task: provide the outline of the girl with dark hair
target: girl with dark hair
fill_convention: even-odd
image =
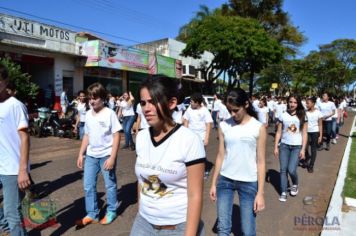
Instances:
[[[287,201],[288,172],[292,181],[292,186],[290,189],[290,195],[295,197],[298,193],[298,182],[297,167],[300,159],[305,159],[305,152],[307,141],[307,119],[304,108],[299,97],[292,95],[288,97],[287,112],[285,112],[278,118],[280,122],[278,125],[275,140],[274,154],[276,158],[279,158],[280,165],[281,193],[279,200],[283,202]],[[281,143],[279,144],[280,139],[281,139]]]
[[[148,235],[204,235],[203,226],[200,220],[203,197],[203,180],[205,153],[203,142],[194,132],[174,122],[172,115],[174,109],[179,102],[179,90],[175,81],[168,78],[156,78],[143,83],[140,89],[140,105],[150,128],[139,131],[136,140],[136,149],[137,157],[135,167],[135,171],[138,181],[139,210],[131,230],[131,236]]]
[[[78,92],[78,95],[79,99],[77,107],[76,106],[77,112],[76,121],[74,129],[74,132],[78,132],[77,131],[79,127],[79,139],[82,140],[84,135],[85,118],[86,112],[90,109],[89,106],[86,95],[85,91],[82,90]]]
[[[119,118],[122,118],[122,124],[124,132],[125,138],[125,144],[123,148],[122,146],[122,150],[130,150],[134,151],[135,150],[135,146],[132,135],[132,128],[136,118],[135,113],[133,108],[134,102],[134,98],[131,92],[129,91],[130,92],[125,92],[120,98],[119,108],[118,115]]]
[[[308,121],[308,146],[310,146],[310,155],[307,147],[306,152],[306,158],[305,163],[308,169],[308,172],[311,173],[313,172],[314,164],[316,159],[318,144],[322,142],[322,131],[323,133],[322,124],[322,120],[323,116],[321,112],[315,108],[316,101],[316,97],[310,97],[306,99],[306,104],[307,110],[306,114]]]
[[[232,117],[220,123],[219,132],[219,148],[216,160],[214,173],[210,190],[210,197],[214,202],[217,201],[218,235],[230,235],[232,223],[231,219],[233,206],[234,192],[237,191],[239,197],[242,232],[243,235],[256,235],[256,213],[263,210],[265,206],[264,197],[265,165],[266,130],[260,122],[256,118],[256,114],[248,97],[245,91],[241,89],[238,89],[229,93],[227,99],[227,106],[231,113]]]
[[[267,106],[267,101],[265,97],[264,97],[259,100],[258,110],[257,108],[258,119],[266,128],[268,127],[269,113],[268,115],[269,110]]]

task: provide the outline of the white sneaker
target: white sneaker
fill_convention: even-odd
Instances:
[[[296,185],[294,185],[290,188],[290,192],[291,196],[296,196],[298,193],[298,186]]]
[[[331,141],[333,144],[337,144],[337,140],[336,139],[332,139]]]
[[[284,192],[283,191],[279,198],[279,201],[284,202],[288,201],[287,200],[287,194]]]

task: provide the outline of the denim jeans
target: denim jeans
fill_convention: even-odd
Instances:
[[[18,175],[0,175],[0,181],[2,185],[3,193],[3,213],[0,217],[1,226],[0,228],[9,229],[10,235],[18,236],[27,235],[27,234],[22,224],[21,204],[21,200],[19,195],[18,182],[17,183]]]
[[[79,125],[79,136],[80,140],[82,140],[85,133],[85,129],[84,131],[85,127],[85,122],[80,122]]]
[[[316,159],[318,144],[319,132],[309,132],[308,135],[308,146],[310,146],[310,153],[308,150],[309,148],[306,149],[306,162],[307,162],[309,167],[313,168]]]
[[[123,124],[122,124],[125,136],[125,147],[135,146],[134,145],[134,144],[131,132],[132,127],[135,121],[135,116],[124,116],[123,119]]]
[[[218,119],[217,114],[218,116],[218,111],[212,111],[213,126],[213,128],[217,128],[218,126]]]
[[[245,182],[233,180],[223,176],[219,176],[217,184],[217,209],[218,223],[217,228],[219,236],[229,236],[231,231],[232,223],[232,214],[233,206],[234,192],[237,191],[239,197],[241,226],[241,230],[244,236],[256,235],[256,215],[253,210],[254,206],[254,201],[257,193],[257,189],[258,185],[257,182]]]
[[[281,189],[281,193],[283,192],[287,192],[288,184],[288,178],[287,174],[289,173],[293,185],[298,185],[298,180],[297,169],[299,161],[299,156],[301,149],[301,145],[289,145],[282,143],[281,142],[279,149],[280,172]]]
[[[338,127],[339,125],[337,123],[337,118],[332,118],[331,131],[331,138],[334,139],[335,139],[337,135],[339,132],[339,127]]]
[[[112,212],[116,213],[117,205],[117,184],[116,179],[115,168],[111,170],[104,170],[104,162],[110,157],[96,158],[87,155],[85,159],[84,168],[84,181],[85,201],[85,205],[87,216],[97,220],[99,212],[97,201],[97,191],[96,187],[97,181],[97,177],[100,170],[102,174],[105,184],[107,200],[107,207],[106,212]]]
[[[323,136],[325,137],[326,143],[328,146],[330,143],[330,141],[332,133],[332,120],[328,121],[323,121],[323,130],[324,128]]]
[[[186,222],[176,225],[176,229],[172,230],[173,229],[155,229],[153,225],[151,224],[138,213],[133,224],[131,231],[130,236],[183,236],[185,232],[186,226]],[[196,235],[199,236],[204,236],[205,234],[204,225],[202,221],[201,221],[199,225],[198,231]]]

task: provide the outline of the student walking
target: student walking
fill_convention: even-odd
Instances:
[[[77,110],[76,122],[75,124],[74,131],[77,132],[79,128],[79,139],[82,140],[84,135],[85,117],[88,110],[90,109],[89,106],[86,95],[85,91],[82,90],[78,92],[78,94],[79,100],[76,108]]]
[[[119,146],[120,140],[119,132],[122,128],[118,120],[115,112],[105,106],[105,100],[107,96],[105,88],[99,83],[95,83],[88,87],[88,94],[90,105],[93,108],[86,113],[85,122],[85,131],[77,161],[77,165],[81,170],[84,166],[84,183],[86,216],[76,222],[77,226],[84,226],[89,224],[98,222],[99,211],[98,207],[96,186],[98,173],[101,172],[104,179],[107,197],[107,205],[106,214],[104,218],[99,221],[104,225],[109,224],[116,218],[117,202],[117,184],[115,171],[116,163],[116,158]]]
[[[233,206],[234,193],[237,191],[239,198],[240,205],[241,225],[243,235],[256,235],[256,213],[264,209],[265,205],[264,200],[265,160],[266,130],[261,123],[257,120],[257,116],[251,104],[245,91],[240,88],[235,91],[230,92],[227,98],[227,106],[231,113],[232,117],[220,123],[219,134],[219,146],[210,192],[210,197],[214,202],[217,201],[217,209],[218,223],[217,227],[219,236],[226,235],[230,235],[232,223],[231,219]]]
[[[155,235],[184,235],[189,236],[204,235],[203,226],[200,220],[203,197],[203,179],[205,156],[205,152],[202,140],[193,132],[185,127],[174,122],[172,117],[172,113],[176,106],[179,99],[178,85],[172,80],[168,78],[156,78],[142,83],[140,90],[140,102],[142,109],[150,128],[142,130],[138,133],[136,141],[136,150],[137,156],[135,168],[135,172],[138,179],[138,194],[139,210],[132,227],[130,236]]]
[[[134,98],[131,92],[125,92],[120,99],[119,109],[118,113],[118,117],[121,118],[121,116],[123,121],[122,124],[125,136],[125,144],[122,150],[129,150],[129,149],[133,151],[135,150],[135,146],[132,135],[132,128],[134,124],[136,116],[133,108],[134,102]]]
[[[307,119],[304,108],[299,97],[292,95],[288,97],[287,110],[278,119],[279,121],[277,131],[275,138],[274,153],[275,157],[279,158],[280,166],[280,174],[281,188],[280,190],[281,194],[279,200],[284,203],[287,200],[288,174],[290,175],[292,182],[292,186],[290,189],[290,195],[295,197],[298,193],[298,177],[297,170],[299,159],[304,159],[307,141]],[[280,139],[281,143],[279,144]]]
[[[330,147],[330,143],[332,132],[332,117],[335,113],[336,111],[336,107],[334,103],[330,101],[329,102],[329,97],[328,93],[324,93],[322,96],[322,100],[318,104],[318,108],[323,115],[323,126],[324,130],[323,134],[325,139],[325,145],[322,144],[319,148],[319,150],[325,149],[325,150],[329,151]]]
[[[26,235],[26,232],[21,221],[21,200],[19,190],[25,190],[30,186],[29,169],[29,136],[27,131],[28,127],[28,116],[26,108],[20,101],[8,93],[7,88],[10,82],[7,69],[4,64],[0,64],[0,150],[0,184],[2,185],[3,195],[3,211],[0,211],[0,216],[1,222],[0,228],[8,230],[8,234],[19,236]]]
[[[322,120],[323,116],[320,111],[315,108],[316,98],[314,97],[311,97],[307,98],[306,103],[307,110],[306,114],[308,122],[308,126],[307,130],[308,134],[308,146],[306,149],[306,155],[305,164],[307,168],[309,173],[313,173],[315,160],[316,160],[318,144],[322,143],[322,130],[323,132],[322,125]],[[310,145],[310,153],[308,150]]]

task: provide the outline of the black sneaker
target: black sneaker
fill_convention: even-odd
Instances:
[[[130,146],[130,150],[133,151],[135,151],[135,146]]]
[[[128,146],[124,146],[120,149],[123,150],[129,150],[130,147]]]
[[[290,189],[290,195],[292,196],[296,196],[298,193],[298,186],[297,185],[293,185]]]
[[[313,167],[308,167],[308,173],[313,173]]]
[[[330,144],[327,144],[325,148],[326,151],[329,151],[330,149]]]

